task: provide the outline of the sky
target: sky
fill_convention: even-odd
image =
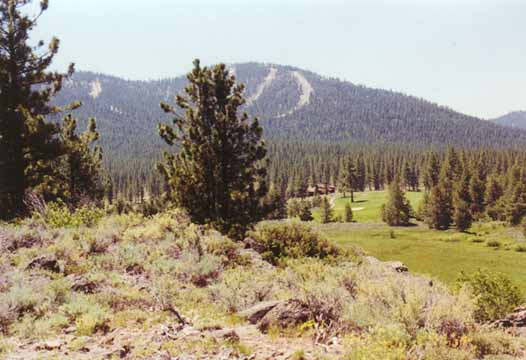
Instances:
[[[76,63],[77,69],[94,71],[131,79],[155,79],[182,75],[190,70],[192,59],[199,58],[206,64],[257,61],[295,66],[324,75],[372,87],[399,91],[445,105],[462,112],[484,118],[493,118],[515,110],[526,110],[526,0],[50,0],[50,6],[33,33],[33,39],[49,40],[53,35],[61,39],[61,50],[52,67],[64,70],[70,62]]]

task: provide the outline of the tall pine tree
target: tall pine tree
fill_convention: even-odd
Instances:
[[[0,219],[11,219],[25,213],[24,198],[26,192],[32,185],[27,177],[49,170],[49,161],[61,155],[61,146],[57,138],[59,131],[58,126],[45,121],[44,117],[58,110],[49,105],[50,100],[61,88],[65,75],[46,71],[59,49],[59,41],[55,37],[50,43],[47,50],[42,50],[45,43],[39,42],[36,47],[29,45],[30,34],[35,27],[40,16],[48,7],[48,0],[41,1],[40,13],[33,17],[24,13],[24,9],[32,2],[28,0],[0,0],[0,175]],[[71,64],[68,74],[74,72]]]
[[[164,152],[164,162],[158,166],[170,189],[169,195],[174,201],[176,205],[186,209],[194,222],[201,224],[209,224],[218,230],[237,239],[241,239],[245,232],[265,216],[261,200],[267,194],[265,158],[266,154],[265,144],[262,140],[262,130],[256,118],[250,122],[247,113],[238,114],[240,108],[245,102],[242,94],[244,89],[244,85],[236,85],[235,79],[223,63],[212,68],[201,67],[199,60],[195,60],[193,71],[187,75],[189,83],[185,90],[185,95],[176,96],[176,104],[184,111],[184,115],[178,114],[175,108],[166,104],[161,104],[164,111],[175,116],[173,127],[165,124],[159,126],[160,135],[168,145],[178,145],[181,149],[175,154]]]
[[[409,225],[411,213],[411,208],[410,204],[401,188],[400,182],[398,177],[395,177],[394,181],[389,185],[388,200],[382,210],[382,218],[389,226],[405,226]]]

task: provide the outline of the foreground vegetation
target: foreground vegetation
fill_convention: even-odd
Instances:
[[[75,215],[69,223],[58,223],[53,209],[47,216],[0,228],[0,245],[2,253],[0,283],[0,356],[23,358],[102,358],[126,356],[133,358],[155,358],[190,355],[206,358],[227,354],[232,358],[253,354],[272,357],[275,350],[297,358],[402,359],[433,359],[470,359],[492,354],[522,355],[525,343],[521,339],[501,331],[477,325],[475,314],[477,304],[468,286],[453,291],[435,280],[432,284],[427,278],[398,273],[388,265],[364,258],[354,250],[338,249],[302,225],[264,225],[251,235],[250,243],[261,255],[211,230],[195,225],[181,211],[171,211],[148,218],[136,214],[103,216],[86,212]],[[281,320],[255,328],[239,312],[268,300],[280,300],[300,304],[304,316],[284,324]]]

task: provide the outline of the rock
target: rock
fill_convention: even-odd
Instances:
[[[371,265],[378,265],[382,262],[376,258],[371,256],[366,256],[364,259],[366,263],[370,264]]]
[[[97,288],[97,284],[94,282],[86,279],[80,276],[76,276],[74,275],[68,277],[73,283],[71,287],[71,290],[84,293],[86,294],[90,294],[94,293],[95,289]]]
[[[408,272],[409,270],[407,266],[401,262],[399,261],[391,261],[383,262],[374,257],[370,256],[366,256],[365,260],[368,264],[376,266],[384,265],[388,268],[390,268],[397,272],[401,273]]]
[[[262,302],[255,305],[249,308],[238,313],[239,316],[247,320],[252,324],[255,324],[261,320],[268,312],[282,302],[278,301],[265,301],[267,302]]]
[[[76,328],[75,326],[71,326],[67,328],[64,331],[65,334],[71,334],[76,332]]]
[[[399,261],[389,261],[384,263],[387,267],[391,268],[395,271],[401,273],[403,273],[408,272],[408,268],[406,265]]]
[[[251,264],[253,268],[263,271],[268,271],[273,270],[274,266],[268,262],[263,259],[260,253],[259,253],[253,249],[241,249],[238,251],[240,255],[249,258]]]
[[[120,358],[124,358],[127,357],[131,350],[131,349],[130,345],[127,344],[123,346],[119,349],[119,356]]]
[[[238,334],[232,329],[224,329],[222,330],[218,330],[211,332],[210,333],[211,336],[215,338],[225,340],[229,342],[234,343],[239,342],[240,338]]]
[[[508,314],[507,316],[502,319],[498,320],[493,323],[493,326],[497,327],[506,328],[511,328],[526,327],[526,306],[521,306],[515,309],[514,309],[512,313]]]
[[[284,328],[295,326],[302,324],[309,320],[311,313],[308,305],[301,301],[296,299],[292,299],[285,302],[281,302],[270,310],[265,315],[260,321],[258,327],[262,332],[266,332],[271,325],[275,325]]]
[[[37,344],[35,348],[37,350],[45,350],[50,351],[57,350],[61,348],[63,344],[62,341],[58,340],[51,340],[40,344]]]
[[[46,270],[54,272],[61,272],[61,268],[56,258],[52,255],[43,255],[34,259],[30,262],[26,268],[27,269],[33,269],[37,268]]]
[[[257,243],[254,239],[250,237],[246,237],[243,241],[243,243],[245,246],[245,248],[255,249],[257,247]]]

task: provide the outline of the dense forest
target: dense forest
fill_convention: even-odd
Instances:
[[[281,151],[292,151],[291,157],[296,165],[308,160],[302,154],[308,153],[311,157],[322,152],[329,154],[321,166],[331,168],[333,173],[338,171],[333,163],[332,148],[339,153],[348,153],[353,149],[363,148],[364,144],[397,148],[401,143],[417,151],[430,146],[444,149],[448,145],[473,148],[488,146],[492,148],[520,147],[526,140],[526,133],[464,115],[421,99],[394,92],[369,88],[336,79],[325,78],[310,72],[287,66],[253,63],[229,65],[229,70],[245,86],[244,95],[247,101],[242,110],[259,117],[270,151],[271,164],[280,163]],[[112,187],[114,194],[130,199],[144,193],[158,194],[162,187],[159,174],[152,170],[166,147],[157,133],[157,125],[172,121],[159,106],[161,100],[172,104],[176,95],[182,92],[188,81],[183,77],[153,81],[131,81],[101,74],[78,72],[65,82],[63,88],[54,101],[60,105],[79,100],[84,105],[74,112],[83,126],[89,117],[95,117],[101,133],[100,144],[105,153],[104,162],[113,182]],[[283,183],[272,175],[271,180]],[[284,177],[293,177],[292,173]]]

